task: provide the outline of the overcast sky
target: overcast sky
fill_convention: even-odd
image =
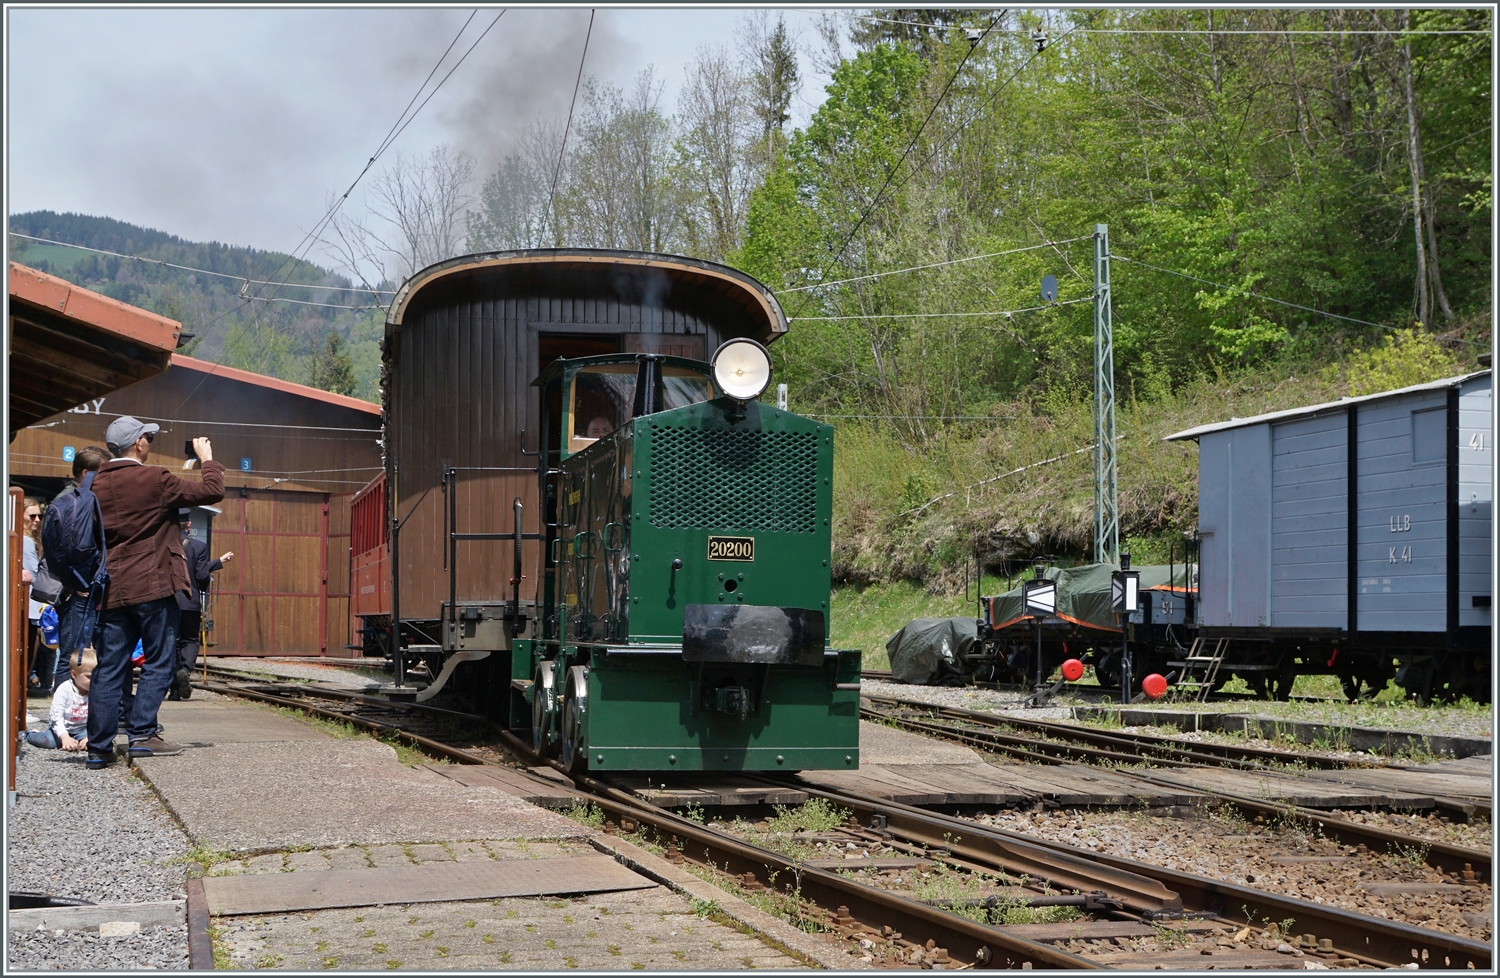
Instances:
[[[328,198],[348,187],[473,9],[352,10],[14,9],[7,10],[7,211],[12,214],[41,209],[108,216],[183,237],[289,251],[323,214]],[[491,167],[531,119],[566,116],[590,14],[588,8],[519,9],[506,14],[394,144],[387,156],[422,154],[439,143],[453,143]],[[664,108],[670,111],[687,64],[701,45],[732,45],[745,10],[675,8],[597,11],[584,73],[626,88],[650,64],[665,84]],[[803,55],[804,84],[794,122],[806,121],[825,84]],[[808,49],[818,44],[815,11],[789,9],[783,15]],[[434,83],[494,18],[499,9],[480,9]]]

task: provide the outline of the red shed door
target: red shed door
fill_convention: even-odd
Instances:
[[[214,557],[232,549],[237,557],[216,575],[218,591],[212,611],[214,629],[212,654],[226,655],[324,655],[328,645],[328,566],[330,547],[328,520],[329,496],[320,493],[255,491],[246,496],[226,498],[220,506],[224,513],[215,519],[213,534]]]

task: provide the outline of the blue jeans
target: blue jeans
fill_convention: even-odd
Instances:
[[[26,732],[25,737],[26,742],[33,746],[45,749],[61,749],[61,741],[54,729],[50,726],[42,730]]]
[[[131,743],[156,735],[158,710],[176,674],[176,637],[180,613],[174,596],[103,611],[99,619],[96,646],[98,660],[89,694],[88,741],[90,751],[110,751],[122,720]],[[145,660],[132,704],[128,699],[132,676],[131,655],[138,640],[142,641]]]
[[[59,641],[56,670],[51,684],[54,691],[70,677],[70,665],[68,656],[80,648],[89,646],[92,640],[98,613],[91,605],[89,596],[70,592],[57,606],[59,617]]]

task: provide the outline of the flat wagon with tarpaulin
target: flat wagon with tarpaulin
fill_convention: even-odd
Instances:
[[[998,595],[981,598],[976,644],[966,659],[974,676],[983,681],[1030,682],[1038,676],[1038,627],[1041,631],[1041,678],[1050,677],[1065,660],[1075,658],[1093,667],[1101,687],[1121,686],[1121,657],[1127,637],[1132,661],[1132,687],[1139,689],[1141,679],[1152,672],[1166,674],[1173,659],[1181,657],[1192,644],[1197,589],[1193,564],[1138,565],[1140,596],[1138,610],[1123,615],[1115,611],[1112,601],[1112,581],[1119,567],[1111,563],[1045,568],[1040,576],[1057,583],[1055,612],[1038,620],[1026,611],[1023,586]]]
[[[1200,630],[1205,640],[1227,640],[1220,675],[1237,674],[1263,689],[1285,696],[1297,674],[1337,674],[1351,696],[1383,688],[1390,677],[1417,697],[1490,699],[1491,643],[1492,377],[1486,370],[1411,387],[1189,429],[1167,438],[1199,443]]]
[[[469,256],[431,266],[405,282],[388,313],[384,346],[385,472],[354,502],[354,604],[369,654],[392,656],[399,670],[424,661],[432,682],[422,697],[447,684],[575,768],[614,770],[783,770],[857,767],[859,654],[828,648],[832,428],[759,402],[770,376],[768,345],[786,330],[786,319],[770,290],[744,274],[713,263],[661,255],[589,250],[548,250]]]

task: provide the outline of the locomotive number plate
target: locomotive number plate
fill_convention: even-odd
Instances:
[[[755,558],[755,541],[753,537],[709,536],[708,541],[708,559],[753,562]]]

